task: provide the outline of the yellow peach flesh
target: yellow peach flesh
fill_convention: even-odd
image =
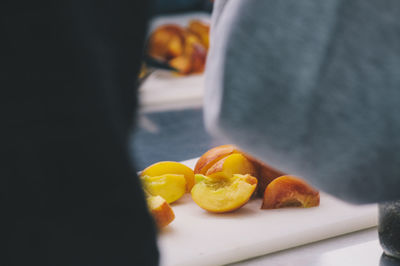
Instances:
[[[197,174],[201,174],[205,175],[210,167],[223,158],[233,153],[237,152],[237,148],[232,145],[222,145],[213,148],[204,153],[199,159],[196,164],[194,168],[194,173]]]
[[[269,184],[265,190],[263,200],[262,209],[272,209],[290,207],[297,207],[308,208],[318,206],[320,202],[320,196],[318,190],[317,190],[303,180],[297,177],[291,176],[282,176],[275,179]]]
[[[161,161],[163,162],[158,162],[154,164],[153,164],[142,171],[140,175],[143,176],[158,176],[166,174],[177,174],[184,175],[184,176],[186,180],[186,192],[190,192],[194,184],[194,173],[192,169],[182,163],[170,161]]]
[[[196,175],[196,183],[191,192],[192,198],[198,206],[208,211],[218,213],[230,212],[238,209],[248,202],[248,201],[255,190],[257,183],[257,179],[249,175],[242,175],[236,174],[229,178],[217,178],[201,175]]]
[[[160,196],[148,196],[146,198],[149,210],[158,228],[161,228],[166,226],[171,223],[174,219],[175,215],[172,209],[166,201],[165,199],[164,199]]]
[[[211,167],[207,170],[206,176],[215,177],[231,178],[233,174],[243,174],[241,175],[249,174],[253,176],[255,175],[255,170],[253,166],[247,158],[243,155],[239,153],[235,153],[223,158],[217,162]]]
[[[154,196],[158,195],[164,198],[168,203],[172,203],[180,198],[185,194],[186,190],[186,180],[183,175],[169,174],[166,174],[158,176],[142,176],[141,178],[144,189],[149,193]]]

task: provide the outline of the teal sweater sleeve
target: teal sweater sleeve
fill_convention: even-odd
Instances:
[[[210,132],[223,137],[286,172],[303,177],[319,188],[345,200],[358,203],[377,202],[400,198],[400,2],[393,0],[378,1],[370,0],[343,1],[339,0],[298,0],[241,1],[237,0],[223,1],[216,1],[213,17],[211,44],[206,70],[205,123]]]

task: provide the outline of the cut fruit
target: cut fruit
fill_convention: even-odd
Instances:
[[[198,20],[193,20],[189,22],[188,30],[196,34],[200,37],[202,43],[205,47],[207,50],[209,47],[209,34],[210,28],[209,24],[206,24]]]
[[[258,179],[258,186],[257,193],[259,197],[263,197],[265,189],[270,182],[276,178],[286,174],[281,171],[261,161],[249,154],[242,151],[238,148],[233,145],[228,144],[215,147],[209,150],[202,155],[197,162],[194,169],[194,174],[200,174],[209,175],[212,170],[208,172],[210,168],[214,167],[215,168],[221,166],[214,166],[215,164],[220,163],[222,159],[233,154],[241,154],[248,159],[252,165],[254,170],[251,174]]]
[[[165,199],[164,199],[160,196],[149,196],[145,199],[147,200],[148,207],[153,218],[158,228],[162,228],[166,226],[171,223],[174,219],[175,215],[172,209]]]
[[[299,178],[292,176],[282,176],[275,179],[269,184],[265,190],[263,200],[262,209],[273,209],[289,207],[299,207],[306,208],[318,206],[320,202],[320,197],[319,192],[303,180]]]
[[[199,159],[196,164],[194,168],[194,173],[197,174],[201,174],[205,175],[210,167],[211,167],[218,161],[224,157],[234,153],[238,153],[239,152],[235,146],[231,145],[222,145],[213,148],[204,153]]]
[[[227,156],[221,159],[208,169],[205,176],[214,177],[229,178],[236,174],[241,174],[243,175],[248,174],[253,176],[256,174],[253,166],[250,162],[246,157],[239,153],[235,153]]]
[[[192,198],[198,206],[210,212],[219,213],[230,212],[238,209],[247,203],[257,186],[257,179],[249,175],[244,175],[236,174],[228,178],[215,178],[198,174],[196,176],[196,183],[191,192]]]
[[[286,175],[285,174],[285,173],[267,164],[248,154],[244,153],[243,153],[250,162],[251,162],[255,169],[257,174],[255,176],[257,177],[258,181],[258,185],[257,192],[258,196],[263,197],[266,188],[275,178]]]
[[[194,184],[194,173],[192,169],[183,164],[178,162],[168,161],[162,161],[153,164],[142,171],[140,175],[143,176],[158,176],[166,174],[173,174],[184,175],[184,176],[186,180],[186,191],[189,193]]]
[[[189,56],[185,55],[181,55],[172,59],[169,61],[169,65],[178,70],[180,74],[187,74],[191,72],[192,68],[192,64],[191,59]]]
[[[167,24],[159,27],[154,31],[150,35],[148,43],[148,53],[153,57],[163,61],[182,55],[184,51],[184,38],[185,30],[179,26],[171,24]]]
[[[172,203],[180,198],[185,194],[186,190],[186,180],[184,175],[172,174],[163,174],[165,175],[153,176],[141,176],[142,183],[145,190],[153,196],[160,196],[165,199],[168,203]]]

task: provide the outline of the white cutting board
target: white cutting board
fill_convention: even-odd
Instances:
[[[293,209],[260,210],[261,199],[253,200],[236,212],[224,214],[214,214],[206,212],[196,205],[188,194],[172,205],[176,218],[171,224],[160,232],[158,241],[161,254],[161,266],[172,266],[180,265],[184,266],[207,265],[221,265],[246,259],[340,235],[375,226],[377,225],[377,205],[356,206],[345,203],[321,192],[321,202],[319,207],[306,209]],[[196,160],[183,162],[191,168],[195,164]]]
[[[149,76],[139,89],[139,103],[142,110],[147,111],[156,111],[170,109],[181,109],[177,107],[185,108],[192,106],[201,106],[203,101],[204,75],[202,74],[194,74],[186,76],[175,76],[172,72],[163,70],[158,70]]]

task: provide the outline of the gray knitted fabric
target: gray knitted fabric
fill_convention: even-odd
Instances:
[[[317,187],[345,200],[358,203],[375,202],[400,198],[400,1],[394,0],[300,0],[231,0],[227,1],[217,0],[213,16],[210,51],[206,71],[205,122],[210,132],[223,137],[286,172],[303,177]]]

